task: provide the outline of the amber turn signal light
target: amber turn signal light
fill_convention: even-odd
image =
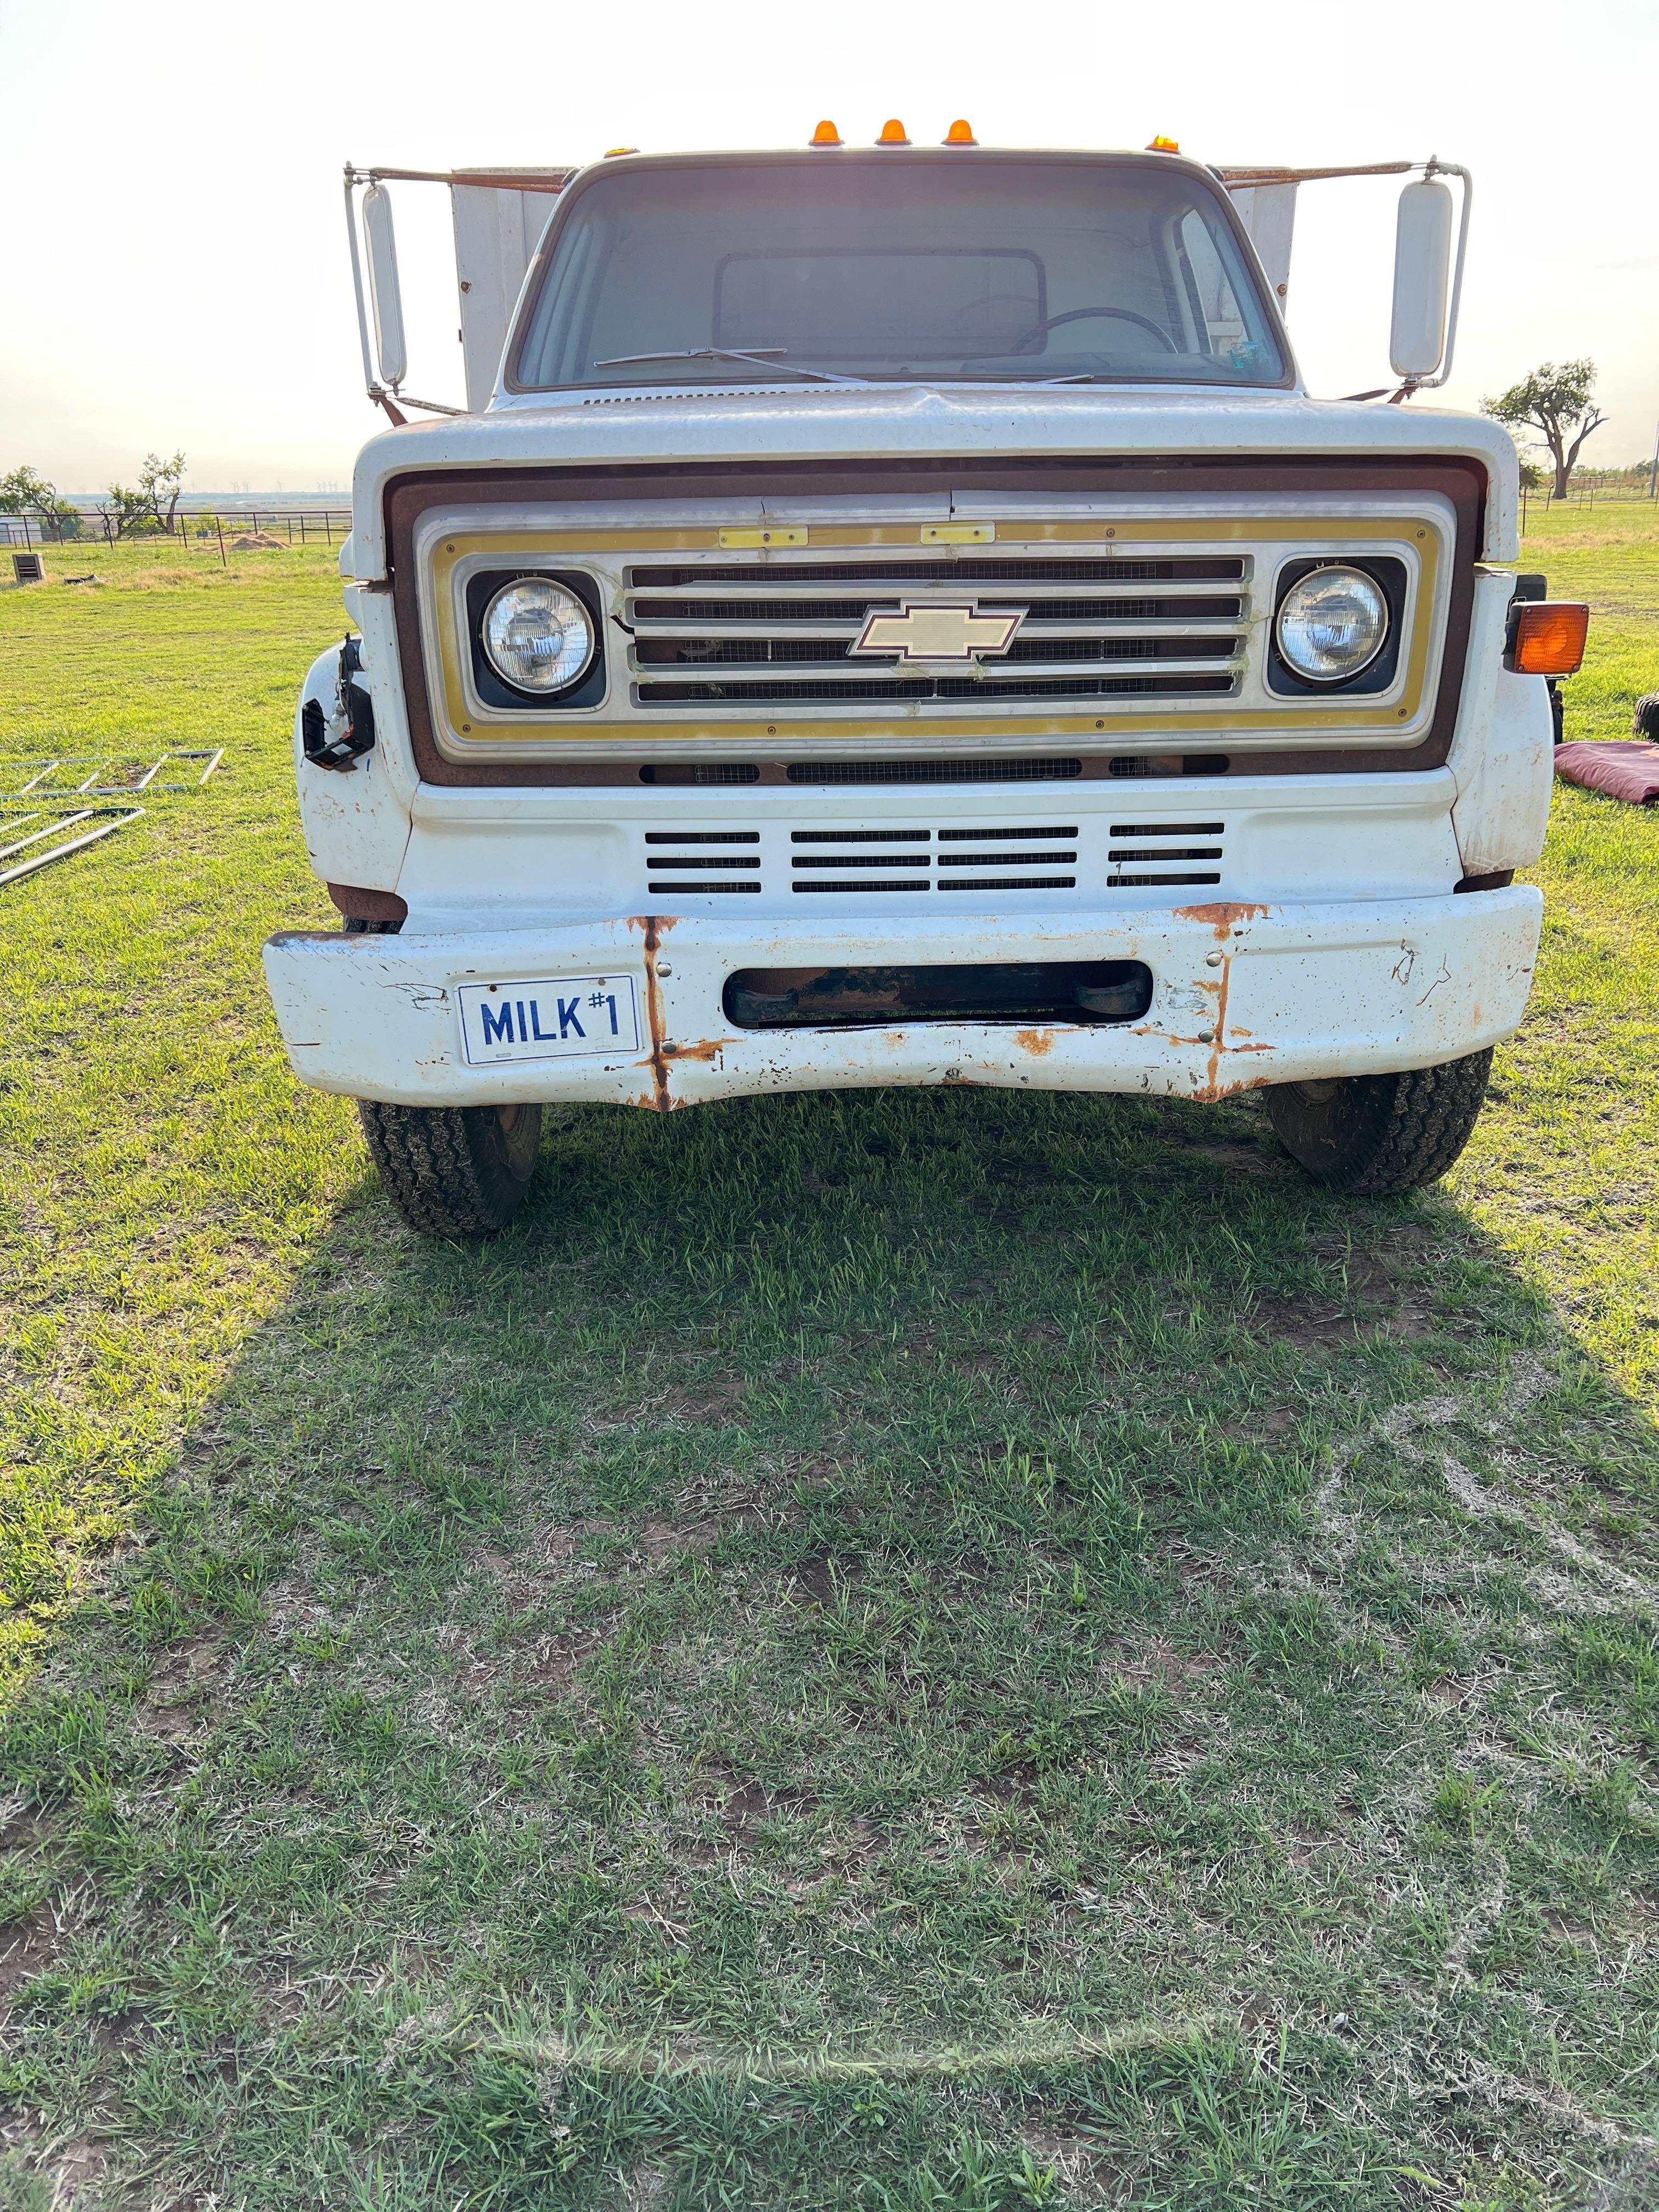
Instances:
[[[1583,661],[1589,611],[1586,604],[1537,600],[1512,605],[1506,663],[1514,672],[1549,677],[1565,677],[1577,672]]]

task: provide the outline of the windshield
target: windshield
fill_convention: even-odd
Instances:
[[[779,161],[616,170],[593,178],[567,210],[518,351],[516,387],[781,380],[806,371],[861,379],[1031,382],[1063,378],[1233,385],[1281,383],[1286,373],[1271,323],[1218,198],[1180,168],[1060,159],[830,154]]]

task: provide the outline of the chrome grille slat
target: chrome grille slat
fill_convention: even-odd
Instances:
[[[1010,558],[968,555],[920,559],[867,554],[860,558],[834,562],[770,556],[765,564],[765,580],[802,584],[941,584],[952,586],[1012,583],[1139,585],[1150,582],[1200,586],[1244,578],[1245,561],[1239,556],[1169,556],[1165,557],[1030,556]],[[765,588],[754,564],[632,563],[626,573],[630,591],[705,590],[709,583]]]
[[[948,599],[968,593],[989,600],[998,589],[963,580],[952,586],[917,586],[872,573],[856,592],[787,596],[789,579],[786,572],[772,571],[746,585],[721,584],[716,595],[706,582],[630,597],[632,612],[646,621],[669,620],[684,610],[733,608],[732,620],[741,618],[744,610],[763,609],[769,601],[781,607],[859,608],[864,601],[904,596],[920,603],[932,598]],[[1162,583],[1154,595],[1140,585],[1113,586],[1093,581],[1071,583],[1044,579],[1041,595],[1010,589],[1002,595],[1012,601],[1029,601],[1036,609],[1050,605],[1094,605],[1132,613],[1135,607],[1189,600],[1207,601],[1232,609],[1239,604],[1243,592],[1218,592],[1213,580]],[[817,618],[837,619],[833,612]]]
[[[1181,696],[1231,695],[1236,687],[1234,673],[1187,673],[1182,676],[1150,674],[1111,678],[1036,674],[1025,678],[917,678],[896,674],[886,682],[866,677],[816,682],[726,680],[720,683],[642,681],[635,687],[639,704],[658,706],[784,703],[880,703],[889,701],[981,701],[989,699],[1084,699],[1156,694]]]
[[[830,620],[772,617],[758,613],[702,620],[635,618],[635,636],[652,642],[726,638],[754,642],[761,631],[769,639],[830,642],[856,639],[863,626],[862,619]],[[1115,614],[1079,615],[1076,618],[1029,617],[1021,626],[1020,639],[1093,635],[1107,624],[1132,623],[1135,634],[1164,637],[1208,636],[1241,625],[1238,601],[1228,601],[1222,611],[1194,620],[1173,617],[1121,617]]]
[[[1233,670],[1243,665],[1232,640],[1222,640],[1215,651],[1166,656],[1131,650],[1015,659],[1006,656],[985,665],[984,672],[941,678],[900,672],[902,665],[896,659],[866,661],[860,669],[863,680],[877,680],[890,669],[900,681],[959,681],[974,689],[1000,681],[1092,676],[1101,665],[1133,665],[1139,676],[1183,676],[1190,670]],[[696,671],[719,670],[719,684],[757,683],[771,687],[781,668],[789,671],[787,681],[813,680],[845,681],[846,660],[781,659],[775,660],[703,660],[696,662],[650,662],[636,665],[635,674],[654,692],[665,684],[707,682]],[[1012,665],[1022,672],[1019,679],[997,674]]]

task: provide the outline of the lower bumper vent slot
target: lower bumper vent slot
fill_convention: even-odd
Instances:
[[[1221,884],[1225,824],[1220,821],[1148,823],[1113,823],[1109,825],[1108,888],[1213,887]],[[1213,867],[1193,868],[1194,863],[1214,863]]]
[[[647,891],[653,895],[759,894],[761,889],[758,830],[678,832],[646,831]]]
[[[1059,872],[1078,864],[1078,825],[1015,826],[966,829],[915,830],[805,830],[792,832],[792,890],[798,893],[851,893],[893,890],[916,891],[1050,890],[1075,888],[1076,875]]]
[[[1146,964],[1134,960],[993,964],[742,970],[728,977],[724,994],[725,1013],[736,1027],[752,1030],[836,1027],[860,1028],[952,1022],[1028,1027],[1052,1024],[1107,1025],[1140,1018],[1150,1006],[1153,981]]]

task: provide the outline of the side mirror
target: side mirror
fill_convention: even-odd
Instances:
[[[383,186],[377,182],[370,185],[362,200],[362,219],[367,246],[370,295],[380,378],[395,390],[407,373],[407,356],[391,201]]]
[[[1453,196],[1446,185],[1426,178],[1406,186],[1399,202],[1390,346],[1390,362],[1395,374],[1414,381],[1435,376],[1445,356],[1454,216]]]

